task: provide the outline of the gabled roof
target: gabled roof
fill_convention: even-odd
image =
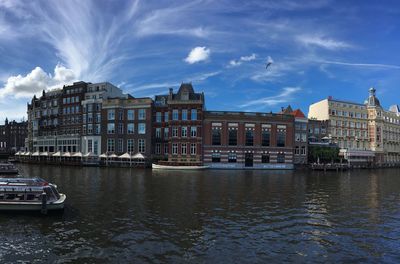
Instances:
[[[295,109],[297,110],[294,110],[291,114],[296,117],[299,118],[306,118],[304,114],[300,109]]]

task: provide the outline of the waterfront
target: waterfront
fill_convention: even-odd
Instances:
[[[67,205],[63,214],[51,214],[47,216],[36,214],[0,214],[0,263],[14,263],[20,260],[34,263],[53,262],[64,263],[157,262],[179,263],[183,262],[200,263],[260,263],[289,261],[296,262],[398,262],[400,258],[398,251],[400,231],[400,169],[358,170],[343,172],[276,171],[225,171],[211,170],[195,172],[164,172],[139,169],[42,166],[19,164],[22,173],[27,176],[40,176],[57,184],[60,191],[67,194]]]

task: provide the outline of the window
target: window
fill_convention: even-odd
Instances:
[[[138,142],[138,151],[141,153],[145,153],[145,139],[139,139]]]
[[[182,112],[182,120],[187,120],[188,118],[188,114],[187,116],[188,112],[186,109],[183,109]]]
[[[277,146],[280,147],[285,147],[286,137],[286,129],[280,129],[278,125],[277,136]]]
[[[177,155],[178,153],[178,144],[177,143],[173,143],[172,146],[172,153],[173,155]]]
[[[96,124],[95,127],[95,134],[98,134],[96,135],[100,134],[101,131],[100,124]]]
[[[134,152],[134,140],[132,139],[128,139],[127,142],[127,152],[130,153]]]
[[[295,149],[295,155],[299,155],[300,153],[300,151],[299,146],[296,146]]]
[[[263,130],[262,133],[262,146],[270,146],[270,137],[271,135],[270,130]]]
[[[88,141],[88,152],[93,152],[93,143],[92,145],[93,142],[90,138]]]
[[[107,133],[110,134],[114,134],[115,132],[115,124],[113,123],[108,123],[107,128]]]
[[[164,139],[168,139],[169,135],[169,128],[164,128]]]
[[[196,144],[194,143],[192,143],[190,147],[190,154],[192,155],[196,155]]]
[[[228,153],[228,162],[231,163],[236,163],[237,161],[237,157],[236,153]]]
[[[177,127],[173,127],[172,130],[172,137],[178,137],[178,128]]]
[[[305,146],[302,146],[301,149],[301,153],[299,154],[303,155],[306,155],[306,150]]]
[[[285,163],[285,154],[283,153],[279,153],[277,156],[277,163]]]
[[[161,128],[156,128],[155,135],[156,138],[161,138]]]
[[[164,146],[164,155],[167,155],[169,152],[169,146],[170,145],[166,144]]]
[[[107,142],[107,151],[110,152],[114,152],[115,150],[115,143],[114,139],[108,139]]]
[[[156,122],[159,122],[160,124],[161,120],[161,112],[156,112]]]
[[[197,120],[197,109],[192,109],[191,112],[191,120]]]
[[[254,140],[254,131],[249,129],[247,131],[246,129],[245,138],[245,145],[248,146],[253,146]]]
[[[122,153],[123,151],[123,139],[119,138],[121,139],[118,139],[117,152]]]
[[[165,112],[164,115],[164,121],[167,122],[169,121],[169,112]]]
[[[98,155],[98,142],[96,139],[94,142],[94,151],[93,151],[95,155]]]
[[[221,130],[218,128],[213,128],[212,131],[212,145],[221,145]]]
[[[139,123],[138,126],[138,133],[141,134],[145,134],[146,132],[146,124],[144,123]]]
[[[212,153],[212,162],[215,163],[219,163],[221,161],[220,154],[221,153]]]
[[[123,134],[124,132],[123,124],[121,123],[119,123],[118,126],[118,134]]]
[[[127,110],[127,119],[131,121],[132,120],[134,120],[134,110],[130,109],[131,110]]]
[[[157,142],[155,150],[156,154],[161,154],[161,145],[162,144],[158,143]]]
[[[176,109],[174,109],[172,115],[172,120],[178,120],[178,110]]]
[[[230,129],[228,133],[228,144],[231,145],[237,145],[237,130],[235,129]]]
[[[191,137],[197,137],[197,127],[191,127]]]
[[[187,137],[187,127],[181,127],[181,137]]]
[[[186,143],[182,143],[181,146],[181,155],[187,155],[187,144]]]
[[[92,124],[88,124],[87,128],[87,132],[88,134],[92,134],[93,132],[93,125]]]
[[[102,114],[98,113],[96,115],[96,123],[100,123],[101,121],[101,115]]]
[[[115,120],[115,110],[108,110],[108,120]]]
[[[301,137],[300,134],[301,133],[295,133],[295,140],[296,142],[300,142]]]
[[[128,123],[127,126],[127,134],[134,134],[134,124],[132,123]]]
[[[138,119],[141,120],[145,120],[146,118],[146,109],[139,109],[138,112]]]
[[[118,113],[118,120],[122,121],[123,119],[123,110],[119,110]]]
[[[261,162],[264,163],[270,163],[270,156],[267,154],[262,154],[261,158]]]

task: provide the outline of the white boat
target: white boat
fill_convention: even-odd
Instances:
[[[66,198],[66,194],[60,194],[57,190],[57,186],[46,181],[40,178],[0,178],[0,210],[36,211],[40,211],[47,214],[47,210],[56,210],[63,209]]]
[[[155,163],[152,164],[152,169],[163,170],[201,170],[209,168],[209,166],[181,166],[165,165],[153,164]]]
[[[18,174],[18,170],[15,166],[14,164],[10,163],[0,163],[0,175],[5,174]]]

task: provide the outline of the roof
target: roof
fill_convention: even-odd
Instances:
[[[297,110],[294,110],[291,114],[296,117],[299,118],[306,118],[304,114],[300,109],[295,109]]]

